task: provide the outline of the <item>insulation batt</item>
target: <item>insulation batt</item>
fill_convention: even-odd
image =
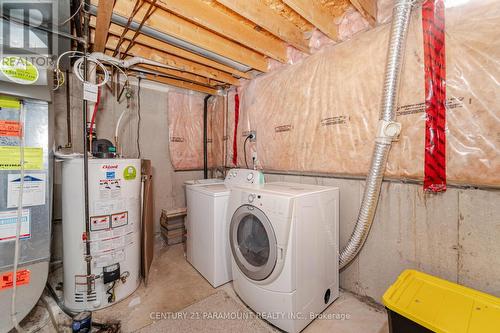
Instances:
[[[204,99],[205,95],[197,93],[193,93],[177,91],[169,91],[168,96],[169,147],[171,160],[174,170],[186,170],[199,169],[203,168],[203,119]],[[212,97],[208,105],[208,163],[209,167],[220,166],[223,162],[224,118],[223,97]]]
[[[249,159],[252,151],[257,151],[259,166],[265,170],[275,170],[365,176],[368,171],[378,118],[390,26],[384,25],[358,35],[350,40],[327,47],[294,65],[284,67],[248,82],[240,90],[241,103],[238,152],[239,164],[243,164],[243,134],[250,130],[257,130],[257,143],[249,145],[247,152]],[[455,6],[458,2],[448,2],[446,10],[447,112],[447,175],[449,183],[494,186],[500,185],[500,124],[499,99],[500,65],[500,1],[478,0]],[[390,178],[423,180],[425,127],[423,50],[421,8],[414,10],[409,32],[400,92],[397,119],[402,125],[402,133],[391,149],[386,174]],[[228,124],[232,126],[231,113],[233,109],[229,108]]]

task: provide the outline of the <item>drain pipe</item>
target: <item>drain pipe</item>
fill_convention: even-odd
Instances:
[[[412,8],[416,2],[415,0],[396,0],[394,5],[386,67],[385,72],[385,77],[381,107],[376,139],[370,169],[367,176],[365,189],[361,206],[355,227],[350,239],[340,254],[339,266],[341,270],[356,257],[366,240],[372,224],[376,210],[383,178],[389,153],[392,143],[399,135],[401,128],[401,124],[396,122],[397,94],[399,89],[400,77],[409,22]]]
[[[212,95],[207,95],[204,100],[203,127],[203,143],[204,165],[204,179],[208,179],[208,101],[211,96],[212,98]]]

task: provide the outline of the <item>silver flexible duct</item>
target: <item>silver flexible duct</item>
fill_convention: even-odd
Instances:
[[[362,202],[355,227],[350,239],[340,254],[340,270],[349,264],[358,254],[366,240],[372,224],[376,210],[382,182],[392,141],[399,135],[400,124],[394,122],[396,116],[397,98],[407,33],[410,20],[411,10],[416,0],[396,0],[394,5],[393,14],[385,74],[385,79],[377,135],[370,168],[367,178]]]

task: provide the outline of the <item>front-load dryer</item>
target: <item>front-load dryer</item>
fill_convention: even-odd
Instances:
[[[339,296],[339,245],[338,237],[339,193],[337,188],[311,185],[287,183],[268,183],[256,188],[234,187],[231,192],[227,214],[230,219],[229,234],[232,256],[232,265],[233,285],[237,294],[247,305],[272,324],[288,332],[298,332],[305,328],[313,319]]]
[[[263,176],[261,172],[255,170],[237,169],[231,169],[223,181],[209,180],[186,182],[187,214],[186,225],[186,256],[187,260],[212,286],[217,287],[231,281],[231,267],[230,263],[231,257],[227,234],[228,224],[226,216],[229,197],[231,188],[236,185],[254,186],[263,183]]]

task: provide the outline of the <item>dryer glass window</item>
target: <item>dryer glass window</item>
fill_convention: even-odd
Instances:
[[[242,205],[236,210],[231,219],[230,228],[230,244],[233,257],[239,269],[249,278],[255,280],[263,280],[270,276],[274,269],[277,261],[277,246],[276,237],[271,223],[263,211],[254,206],[248,205]]]
[[[244,258],[253,266],[260,267],[264,265],[268,262],[270,250],[270,246],[267,233],[261,221],[254,215],[246,215],[241,221],[238,227],[237,234],[237,240],[240,251]]]

